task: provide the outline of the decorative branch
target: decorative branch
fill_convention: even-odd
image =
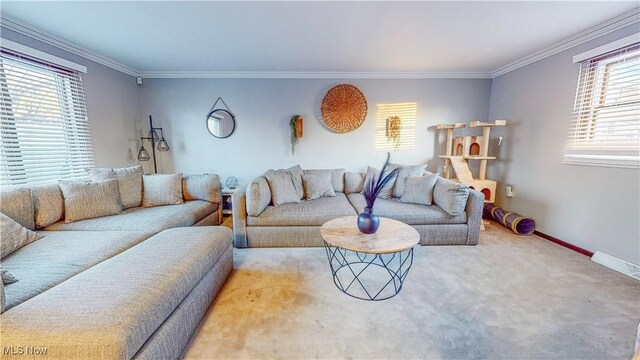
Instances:
[[[399,171],[399,168],[397,168],[388,173],[384,178],[383,175],[387,171],[390,159],[390,153],[388,153],[386,161],[383,166],[376,180],[376,176],[374,175],[373,179],[369,179],[369,180],[365,185],[364,195],[366,203],[368,208],[373,209],[376,200],[378,196],[388,183],[396,177]]]

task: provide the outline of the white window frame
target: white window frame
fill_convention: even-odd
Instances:
[[[588,151],[581,153],[578,151],[573,151],[568,148],[563,157],[562,163],[567,164],[625,168],[640,169],[640,148],[636,151],[629,153],[629,151],[621,151],[613,149],[604,149],[596,151]],[[608,53],[640,43],[640,33],[638,33],[573,56],[573,63],[579,63],[602,56]],[[602,93],[603,79],[597,78],[597,85],[591,85],[591,96],[595,98],[599,97],[598,92]],[[603,66],[619,60],[619,58],[603,59],[602,64],[598,63],[598,67]],[[580,89],[583,73],[581,68],[577,84],[576,97]],[[570,140],[567,140],[567,146],[569,147]]]

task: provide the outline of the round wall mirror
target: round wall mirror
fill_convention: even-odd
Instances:
[[[235,129],[235,116],[227,110],[223,109],[216,109],[209,112],[206,119],[206,123],[208,131],[214,136],[218,138],[226,138],[232,135]]]

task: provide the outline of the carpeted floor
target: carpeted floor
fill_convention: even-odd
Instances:
[[[186,355],[187,359],[328,358],[396,358],[464,359],[471,358],[535,359],[631,359],[640,313],[640,282],[591,262],[589,258],[534,236],[519,237],[492,223],[481,236],[480,245],[472,247],[460,246],[416,247],[414,265],[400,294],[394,298],[383,302],[368,302],[351,298],[338,291],[331,280],[324,248],[244,249],[235,251],[235,269],[205,318]]]

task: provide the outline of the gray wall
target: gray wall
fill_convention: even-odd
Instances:
[[[505,139],[498,153],[499,160],[489,168],[489,175],[500,181],[497,202],[508,209],[534,218],[540,231],[592,251],[599,250],[635,263],[640,263],[639,200],[640,174],[638,170],[561,164],[575,94],[579,65],[572,63],[572,56],[637,32],[638,28],[636,24],[493,79],[492,85],[490,119],[504,118],[510,121],[504,132]],[[504,184],[514,185],[515,197],[508,199],[504,197]],[[494,143],[493,150],[498,152]]]
[[[136,85],[135,78],[94,62],[2,27],[1,37],[62,58],[86,66],[88,70],[82,77],[85,90],[86,104],[88,112],[96,165],[107,167],[113,167],[136,163],[136,147],[135,132],[136,118],[140,116],[140,105],[139,100],[140,88]]]
[[[369,165],[380,167],[387,152],[375,150],[376,105],[382,103],[417,102],[416,146],[412,149],[392,152],[392,161],[409,164],[429,163],[429,168],[436,169],[441,162],[436,151],[436,132],[432,127],[438,123],[463,122],[488,117],[491,80],[426,79],[414,80],[252,79],[146,79],[142,88],[142,109],[144,114],[151,114],[158,126],[162,125],[172,150],[161,154],[161,170],[194,173],[210,172],[220,174],[223,180],[232,175],[237,177],[241,183],[246,183],[269,168],[280,168],[299,164],[304,168],[343,168],[361,172]],[[345,134],[335,134],[323,128],[319,112],[322,98],[331,87],[341,83],[349,83],[359,87],[366,97],[369,111],[365,122],[358,130]],[[217,139],[209,134],[205,126],[205,116],[219,95],[237,116],[237,127],[235,133],[227,139]],[[289,119],[295,113],[304,117],[304,136],[297,146],[295,155],[291,155],[289,141]]]

